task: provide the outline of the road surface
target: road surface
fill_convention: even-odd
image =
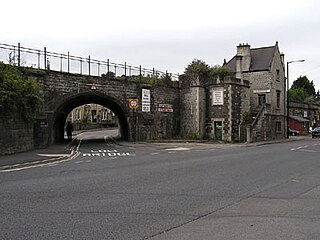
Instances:
[[[0,239],[150,239],[154,240],[165,239],[302,239],[319,239],[320,233],[320,156],[320,139],[312,139],[257,146],[253,145],[203,144],[184,143],[176,144],[129,144],[124,142],[117,144],[107,139],[100,141],[87,141],[83,139],[78,142],[78,150],[73,157],[65,161],[44,164],[31,168],[8,171],[0,171]]]

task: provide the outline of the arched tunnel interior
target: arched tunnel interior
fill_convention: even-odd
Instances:
[[[53,143],[64,141],[65,124],[68,116],[71,111],[75,108],[82,105],[89,104],[98,104],[103,106],[109,109],[116,115],[118,119],[119,129],[120,135],[122,140],[128,140],[128,125],[126,113],[117,100],[112,98],[109,96],[103,94],[93,93],[81,93],[71,97],[65,100],[58,108],[55,112],[53,121]]]

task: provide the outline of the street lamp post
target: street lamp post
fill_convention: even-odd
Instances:
[[[287,94],[287,138],[289,138],[288,130],[289,126],[289,91],[288,93],[289,89],[289,64],[299,62],[303,62],[306,60],[302,59],[300,60],[288,61],[287,64],[287,90],[286,88],[287,92],[286,90]]]

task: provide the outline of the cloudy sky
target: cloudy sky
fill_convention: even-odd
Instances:
[[[296,63],[290,64],[290,83],[301,75],[305,75],[315,83],[316,89],[320,89],[320,13],[320,1],[314,0],[270,0],[266,1],[252,0],[199,0],[195,1],[183,0],[163,0],[159,1],[145,0],[93,0],[89,1],[75,0],[57,0],[53,1],[37,0],[11,0],[1,2],[1,14],[0,43],[15,44],[20,42],[22,46],[40,49],[47,47],[48,51],[63,53],[69,52],[73,55],[85,57],[89,55],[93,58],[102,60],[109,59],[113,62],[122,63],[126,62],[131,65],[157,69],[177,73],[183,73],[185,67],[194,59],[202,59],[211,65],[222,64],[224,59],[230,60],[235,54],[238,43],[249,43],[253,48],[274,45],[278,40],[280,49],[285,55],[285,61],[304,59],[305,63]]]

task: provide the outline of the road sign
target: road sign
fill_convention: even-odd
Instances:
[[[129,108],[133,109],[137,109],[139,107],[138,104],[138,99],[129,99]]]
[[[95,84],[96,83],[92,83],[91,87],[89,88],[92,90],[96,90],[97,88]]]
[[[151,102],[150,93],[150,89],[142,89],[142,112],[150,112]]]
[[[159,108],[168,108],[166,109],[170,108],[168,109],[173,108],[173,105],[171,104],[159,104]]]
[[[168,113],[173,112],[173,105],[171,104],[159,104],[158,107],[158,111],[160,112],[164,112]]]
[[[158,108],[158,111],[161,112],[165,112],[170,113],[168,112],[173,112],[173,109],[171,108]]]

